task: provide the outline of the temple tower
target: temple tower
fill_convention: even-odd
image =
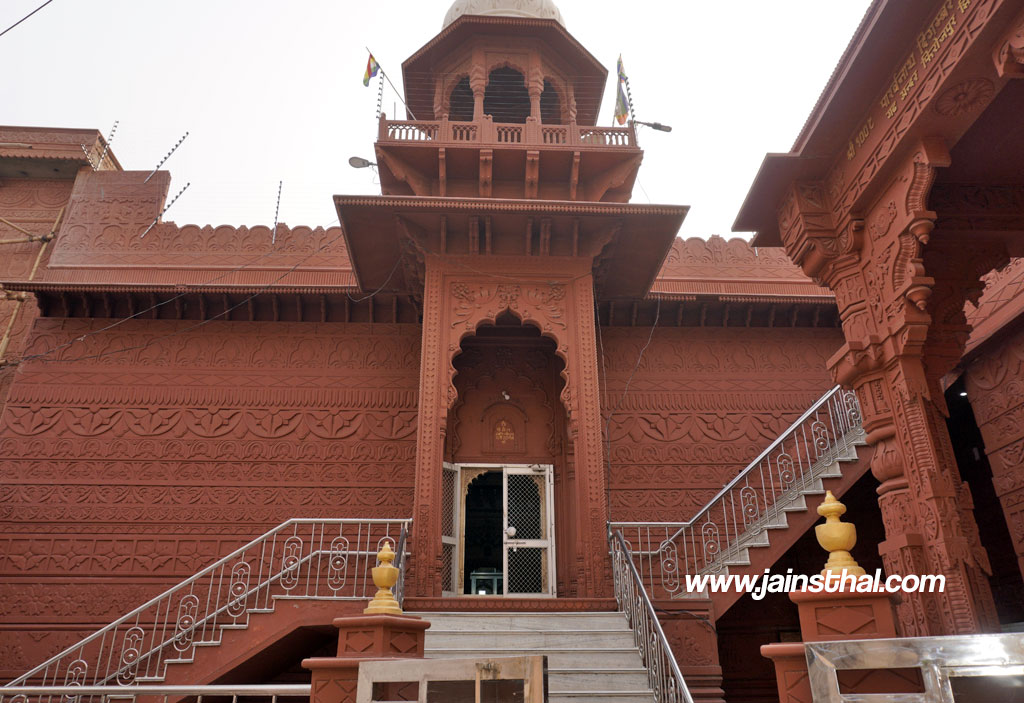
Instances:
[[[447,13],[441,32],[403,63],[408,120],[394,120],[381,115],[376,151],[382,196],[335,196],[358,284],[367,294],[381,289],[413,296],[423,316],[410,598],[487,594],[523,597],[609,597],[612,592],[606,538],[608,507],[595,308],[602,301],[645,296],[663,261],[688,208],[628,204],[642,156],[633,126],[606,129],[596,124],[608,71],[567,32],[558,9],[550,2],[457,1]]]

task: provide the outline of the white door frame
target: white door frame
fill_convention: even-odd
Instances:
[[[461,486],[462,471],[469,469],[482,469],[490,471],[502,471],[502,497],[503,519],[502,545],[503,595],[508,596],[508,574],[507,553],[508,547],[535,547],[546,548],[547,560],[547,577],[546,590],[541,593],[514,593],[513,596],[541,597],[556,597],[556,575],[554,518],[553,479],[553,464],[513,464],[470,462],[461,463],[449,464],[444,467],[457,470],[459,479],[457,485]],[[543,505],[546,517],[543,527],[546,539],[517,540],[508,536],[508,501],[507,478],[510,473],[532,475],[545,474]],[[459,576],[463,576],[465,525],[464,519],[458,522],[457,559]],[[455,496],[458,504],[455,509],[458,516],[465,499],[465,492]],[[477,594],[466,594],[464,584],[460,581],[456,592],[461,596]]]

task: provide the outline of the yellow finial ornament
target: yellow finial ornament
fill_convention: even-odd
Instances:
[[[376,614],[400,615],[404,614],[391,589],[397,583],[399,575],[399,569],[391,564],[396,556],[389,541],[385,541],[383,546],[377,555],[380,566],[372,568],[372,578],[378,590],[368,607],[364,610],[364,614]]]
[[[850,552],[856,542],[856,528],[854,524],[841,522],[840,518],[846,511],[846,506],[835,498],[831,491],[827,491],[825,499],[817,508],[818,514],[826,518],[826,522],[815,526],[815,533],[818,541],[822,548],[829,552],[829,557],[821,574],[825,575],[829,573],[840,574],[845,571],[848,575],[857,576],[864,575],[865,571],[854,559]]]

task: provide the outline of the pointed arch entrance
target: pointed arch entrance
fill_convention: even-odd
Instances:
[[[557,542],[566,542],[564,525],[572,523],[571,482],[566,479],[567,418],[559,397],[564,381],[561,375],[565,363],[555,354],[556,345],[533,325],[525,325],[507,311],[460,342],[460,352],[453,360],[457,398],[449,415],[442,512],[445,518],[443,581],[446,595],[511,595],[552,596],[567,588],[556,576],[570,570],[567,563],[556,569]]]
[[[473,258],[471,265],[453,257],[425,256],[425,286],[416,481],[413,531],[415,543],[409,595],[426,598],[441,597],[453,550],[450,514],[442,511],[445,495],[456,487],[445,482],[444,463],[452,454],[449,448],[450,419],[460,395],[455,382],[463,342],[510,313],[523,328],[536,327],[552,355],[565,364],[557,373],[564,382],[549,402],[565,417],[565,453],[563,474],[572,480],[559,495],[557,461],[554,467],[558,596],[608,598],[611,594],[610,567],[606,538],[607,508],[606,479],[602,454],[593,288],[590,258],[562,258],[559,262],[533,257]],[[515,413],[503,418],[512,426]]]

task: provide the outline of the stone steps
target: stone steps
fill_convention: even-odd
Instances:
[[[554,703],[575,703],[585,701],[598,701],[602,703],[653,703],[654,697],[647,680],[647,673],[633,640],[633,634],[621,613],[415,613],[431,621],[431,628],[426,631],[425,653],[428,658],[454,658],[547,655],[549,702]]]

